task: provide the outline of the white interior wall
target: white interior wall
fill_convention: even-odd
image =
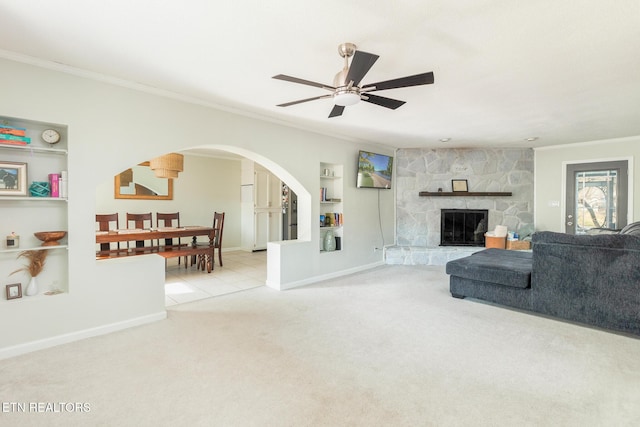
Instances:
[[[567,163],[576,163],[614,160],[630,160],[629,181],[629,192],[630,196],[628,222],[640,221],[640,185],[634,185],[634,181],[640,176],[640,166],[636,160],[640,155],[640,136],[632,137],[551,147],[539,148],[535,150],[535,220],[536,230],[563,232],[564,228],[565,201],[564,186],[564,170]]]
[[[258,120],[121,86],[8,60],[0,60],[0,115],[68,125],[69,215],[69,281],[67,294],[12,303],[5,301],[0,312],[0,323],[15,326],[0,329],[0,358],[67,341],[163,318],[166,314],[164,306],[164,261],[155,255],[96,262],[94,234],[98,187],[129,166],[164,153],[200,147],[223,149],[257,161],[288,183],[299,196],[300,240],[286,243],[287,249],[268,256],[268,280],[271,286],[280,289],[366,268],[382,263],[382,251],[372,251],[380,242],[376,191],[355,190],[357,155],[359,149],[394,154],[371,144],[358,144]],[[317,250],[319,207],[317,200],[320,185],[319,166],[320,161],[343,164],[345,168],[344,251],[322,255]],[[381,192],[382,229],[387,241],[393,241],[393,192]],[[291,247],[296,258],[291,263],[286,256]],[[5,283],[7,272],[2,272]]]

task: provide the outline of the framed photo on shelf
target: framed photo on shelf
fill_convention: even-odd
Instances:
[[[22,288],[20,283],[15,283],[17,284],[12,284],[6,285],[6,299],[8,300],[21,298],[22,296]]]
[[[452,191],[455,192],[468,192],[468,183],[466,179],[452,179]]]
[[[0,161],[0,196],[27,196],[27,163]]]

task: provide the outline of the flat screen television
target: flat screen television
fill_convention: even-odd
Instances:
[[[392,156],[369,152],[361,150],[359,153],[357,181],[357,188],[366,188],[391,189],[393,162]]]

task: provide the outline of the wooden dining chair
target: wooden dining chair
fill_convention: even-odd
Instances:
[[[214,236],[213,240],[214,252],[214,257],[215,259],[215,251],[217,248],[218,254],[219,265],[223,266],[221,253],[222,241],[224,222],[225,212],[214,212],[214,218],[213,222]],[[191,265],[195,265],[198,261],[195,256],[192,256]],[[211,260],[213,264],[214,259]],[[203,246],[204,244],[198,244]]]
[[[223,211],[222,213],[214,212],[214,218],[213,227],[215,231],[214,244],[214,250],[217,249],[218,253],[219,265],[221,266],[223,265],[221,252],[224,221],[225,214]]]
[[[111,214],[96,214],[97,231],[101,231],[103,232],[111,230],[115,230],[119,228],[119,224],[118,213]],[[100,243],[99,255],[107,255],[112,250],[111,243]],[[117,251],[119,251],[120,247],[120,243],[115,241]]]
[[[171,213],[162,213],[156,212],[156,224],[158,228],[166,227],[167,228],[176,227],[180,227],[180,216],[179,212]],[[164,243],[165,249],[170,247],[175,248],[177,243],[178,248],[187,245],[181,243],[181,239],[177,238],[175,243],[173,238],[164,239]],[[185,255],[185,268],[187,265],[187,258]],[[178,265],[181,261],[181,257],[178,257]]]
[[[133,213],[126,213],[127,229],[146,229],[153,228],[153,224],[152,213],[150,212],[148,213],[137,214]],[[145,245],[146,240],[140,240],[135,242],[138,250],[147,248],[149,249],[153,249],[155,245],[153,240],[149,240],[149,246]]]

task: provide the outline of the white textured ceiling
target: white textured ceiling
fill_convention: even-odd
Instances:
[[[0,2],[0,56],[26,61],[39,60],[154,87],[214,105],[298,127],[360,141],[372,141],[395,147],[541,146],[640,135],[640,0],[397,0],[253,1],[235,0],[60,0],[56,1],[4,0]],[[328,119],[332,104],[330,98],[282,108],[275,104],[326,94],[322,89],[271,79],[281,73],[330,85],[343,64],[336,47],[343,42],[353,42],[361,50],[381,55],[362,83],[370,83],[433,70],[436,84],[377,92],[383,96],[408,101],[396,111],[363,102],[347,108],[341,117]],[[539,137],[535,142],[524,141],[528,137]]]

